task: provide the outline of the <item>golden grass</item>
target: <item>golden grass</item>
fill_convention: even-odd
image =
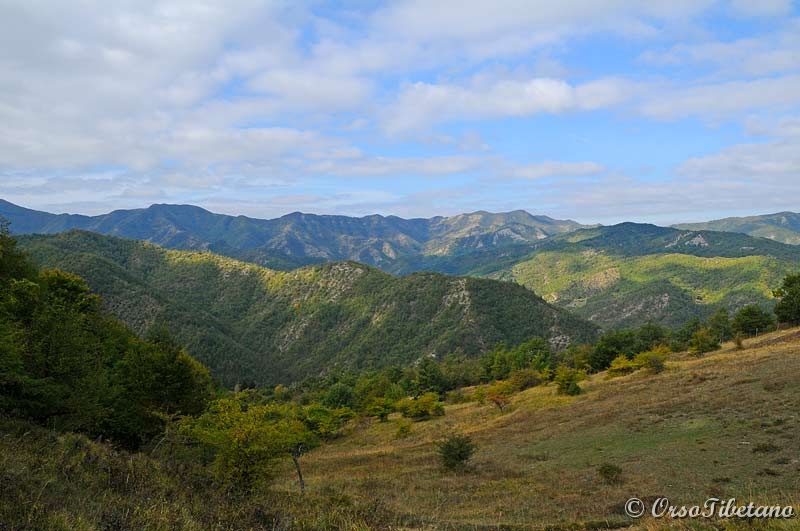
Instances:
[[[746,350],[738,352],[732,344],[699,359],[683,354],[672,356],[665,372],[655,376],[640,372],[608,381],[602,373],[580,383],[585,392],[577,397],[557,396],[553,385],[534,388],[518,394],[503,414],[490,404],[471,403],[448,406],[444,417],[413,424],[407,437],[396,439],[397,420],[354,424],[344,437],[303,457],[309,501],[336,494],[350,500],[373,501],[414,528],[458,529],[521,528],[598,528],[630,525],[643,529],[680,529],[690,523],[675,521],[632,521],[621,512],[628,497],[652,498],[665,495],[677,505],[701,505],[707,498],[736,498],[739,503],[792,504],[798,508],[800,488],[800,330],[777,332],[746,342]],[[468,472],[448,473],[440,468],[434,442],[453,432],[468,433],[479,446]],[[622,468],[622,483],[606,484],[596,471],[605,462]],[[296,491],[295,479],[288,466],[276,487],[288,493]],[[716,529],[749,529],[753,522],[715,521]],[[800,521],[772,522],[764,529],[800,529]]]

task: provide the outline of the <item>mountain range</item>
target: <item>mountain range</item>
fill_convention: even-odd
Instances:
[[[153,205],[145,209],[121,210],[98,216],[63,214],[58,215],[27,209],[0,199],[0,215],[11,222],[11,231],[15,234],[51,234],[73,229],[82,229],[108,235],[147,241],[168,248],[184,250],[207,250],[277,269],[288,270],[299,266],[330,261],[352,260],[391,271],[396,264],[405,269],[419,257],[455,256],[484,249],[496,249],[516,244],[537,242],[548,237],[581,228],[581,224],[568,220],[557,220],[520,211],[497,214],[482,212],[424,219],[407,219],[375,215],[358,218],[342,216],[294,213],[270,220],[215,214],[196,206],[182,205]]]
[[[214,214],[198,207],[178,205],[154,205],[146,209],[122,210],[99,216],[56,215],[30,210],[0,200],[0,215],[10,220],[14,233],[55,233],[74,228],[151,242],[170,249],[207,251],[283,271],[345,259],[370,265],[397,276],[423,271],[510,281],[525,285],[551,303],[567,309],[605,329],[638,326],[648,320],[675,328],[694,318],[704,318],[721,306],[732,312],[751,302],[768,308],[775,303],[771,293],[785,275],[800,269],[800,247],[742,233],[748,231],[776,236],[777,232],[763,232],[769,227],[782,226],[784,239],[788,239],[800,216],[789,213],[714,221],[685,229],[627,222],[612,226],[588,226],[520,211],[496,214],[483,212],[425,219],[373,216],[359,218],[293,213],[271,221]],[[706,227],[727,228],[733,232],[714,231]],[[749,220],[735,226],[734,219]]]

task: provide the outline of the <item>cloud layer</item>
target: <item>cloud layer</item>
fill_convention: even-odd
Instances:
[[[677,218],[789,208],[786,198],[800,190],[797,123],[800,108],[800,22],[791,1],[631,0],[570,0],[532,3],[528,0],[353,2],[332,6],[310,1],[208,0],[142,0],[111,3],[83,0],[76,2],[13,1],[0,3],[0,196],[36,208],[94,213],[161,202],[191,202],[233,213],[270,216],[297,210],[351,214],[388,213],[428,216],[477,209],[524,209],[590,221]]]

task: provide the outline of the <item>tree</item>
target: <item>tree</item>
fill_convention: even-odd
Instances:
[[[578,383],[581,380],[585,377],[585,373],[583,371],[568,367],[564,365],[561,365],[556,368],[554,380],[557,386],[558,393],[573,396],[580,394],[582,391]]]
[[[733,331],[748,335],[754,335],[771,330],[774,326],[774,322],[772,316],[757,305],[753,304],[742,308],[736,313],[732,322],[732,327]]]
[[[510,399],[512,392],[511,386],[507,383],[498,383],[491,386],[486,390],[486,398],[496,406],[500,411],[502,413],[505,407],[510,404],[511,400]]]
[[[723,342],[732,339],[733,335],[730,319],[728,311],[723,307],[719,307],[709,318],[708,323],[708,327],[713,334],[718,338],[718,341]]]
[[[437,443],[438,449],[442,464],[446,470],[463,470],[470,459],[476,450],[476,446],[468,435],[452,435]]]
[[[355,400],[353,388],[343,382],[337,382],[330,387],[323,398],[323,403],[329,407],[338,408],[344,407],[353,408]]]
[[[433,359],[426,356],[420,362],[417,368],[418,372],[416,382],[417,391],[421,394],[427,392],[442,393],[445,389],[445,379],[438,363]]]
[[[773,295],[781,299],[776,305],[774,310],[779,322],[795,325],[800,325],[800,274],[786,275],[780,288],[774,290]]]
[[[630,359],[641,350],[642,345],[640,339],[635,331],[625,330],[607,332],[601,336],[590,354],[588,360],[590,367],[595,371],[602,371],[609,367],[612,361],[619,355],[624,355]]]
[[[716,350],[720,348],[718,337],[708,328],[704,327],[696,330],[689,342],[689,352],[699,356],[699,355]]]
[[[299,460],[300,456],[318,443],[318,438],[303,420],[303,413],[292,406],[282,405],[246,405],[235,397],[220,399],[211,404],[207,412],[197,418],[188,417],[181,420],[177,432],[191,443],[199,443],[203,449],[212,455],[212,467],[217,480],[232,492],[247,493],[272,477],[276,460],[286,457],[291,458],[297,470],[301,491],[305,490]]]

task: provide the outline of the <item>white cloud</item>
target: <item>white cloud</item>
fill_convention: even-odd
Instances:
[[[730,41],[709,41],[694,43],[679,43],[664,51],[650,50],[642,54],[641,58],[645,63],[661,66],[682,66],[687,64],[712,65],[716,70],[716,76],[735,77],[762,76],[790,72],[797,72],[800,68],[800,20],[792,19],[782,24],[782,29],[754,37],[748,37]]]
[[[622,102],[635,90],[633,84],[614,79],[603,79],[579,85],[572,85],[563,80],[547,78],[535,78],[524,81],[501,79],[477,86],[468,86],[444,84],[433,84],[418,82],[404,88],[397,99],[389,108],[384,118],[384,126],[389,133],[403,133],[444,121],[529,116],[540,113],[562,113],[570,111],[594,110],[613,106]]]
[[[729,118],[750,110],[767,109],[786,109],[800,104],[800,74],[781,77],[707,84],[684,88],[679,87],[669,88],[665,87],[651,95],[640,105],[640,112],[646,116],[659,119],[676,119],[691,116],[699,116],[711,119]]]
[[[768,183],[784,185],[797,183],[800,188],[800,141],[796,138],[779,140],[757,144],[741,144],[723,150],[715,154],[702,157],[691,158],[678,167],[678,175],[692,179],[722,179],[730,181],[745,181],[755,183]]]
[[[529,179],[539,179],[551,177],[580,176],[587,176],[596,175],[605,171],[605,167],[597,163],[591,162],[569,162],[548,161],[539,163],[522,165],[509,171],[509,175],[515,177]]]

